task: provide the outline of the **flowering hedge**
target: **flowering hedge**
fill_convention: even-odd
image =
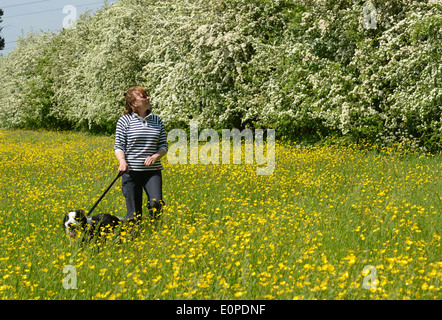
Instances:
[[[388,0],[371,2],[334,0],[330,1],[308,0],[298,1],[244,0],[170,0],[158,2],[151,0],[121,0],[116,4],[106,5],[93,16],[82,15],[74,28],[66,29],[57,34],[32,34],[20,40],[17,48],[6,56],[0,57],[0,127],[85,128],[113,133],[116,121],[123,111],[123,94],[128,87],[137,84],[147,87],[151,93],[153,106],[168,128],[188,127],[190,119],[198,121],[200,128],[250,128],[273,127],[280,136],[292,137],[337,135],[355,140],[368,139],[374,142],[383,143],[405,140],[426,150],[440,150],[442,146],[442,91],[441,62],[442,6],[439,1]]]

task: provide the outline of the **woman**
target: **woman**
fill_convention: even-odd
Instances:
[[[141,219],[142,213],[142,206],[143,188],[148,196],[148,206],[151,220],[159,217],[163,205],[162,188],[162,177],[161,170],[163,169],[160,160],[168,151],[168,145],[166,139],[166,133],[160,117],[152,114],[151,109],[150,100],[144,88],[136,86],[129,89],[125,94],[126,101],[124,114],[117,122],[114,150],[119,163],[118,172],[125,172],[122,176],[122,190],[126,200],[126,205],[127,211],[126,220],[132,221]]]

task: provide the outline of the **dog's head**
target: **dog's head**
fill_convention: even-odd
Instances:
[[[76,211],[71,211],[66,213],[63,220],[63,226],[66,232],[71,238],[75,238],[76,235],[79,229],[83,228],[86,223],[87,225],[87,219],[85,214],[83,210],[74,210]]]

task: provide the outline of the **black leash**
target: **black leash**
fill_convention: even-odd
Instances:
[[[105,191],[94,205],[87,214],[87,216],[90,216],[91,214],[110,189],[117,180],[121,177],[124,172],[119,172],[117,176],[112,182],[109,186]]]

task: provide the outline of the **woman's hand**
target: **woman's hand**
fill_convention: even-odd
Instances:
[[[124,161],[120,162],[120,164],[118,170],[119,174],[121,172],[127,173],[129,172],[129,168],[126,162]]]
[[[166,153],[166,151],[165,150],[161,148],[154,154],[153,155],[146,158],[144,163],[146,167],[147,166],[150,166],[154,164],[157,161],[163,157]]]
[[[157,160],[160,155],[156,153],[157,154],[153,154],[153,155],[146,158],[144,163],[146,167],[147,166],[150,166],[154,164]]]

